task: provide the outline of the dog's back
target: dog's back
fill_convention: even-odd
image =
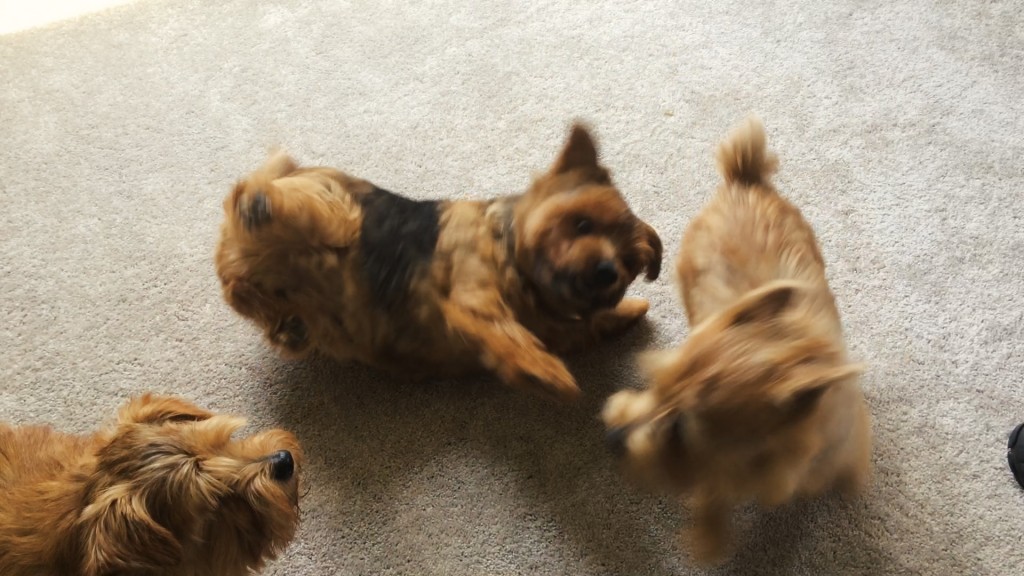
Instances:
[[[688,228],[676,267],[678,279],[691,325],[697,324],[751,290],[775,280],[796,280],[820,287],[820,307],[827,317],[830,309],[834,311],[831,295],[825,282],[824,265],[813,231],[796,207],[778,194],[770,179],[778,167],[778,158],[767,149],[764,128],[758,120],[749,119],[732,133],[719,147],[717,154],[718,167],[724,181],[713,198]]]

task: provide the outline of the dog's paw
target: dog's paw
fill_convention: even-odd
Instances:
[[[238,209],[238,213],[242,223],[245,228],[250,231],[265,225],[271,221],[272,211],[272,205],[269,198],[266,193],[261,190],[257,190],[251,193],[243,195],[239,200]]]
[[[617,428],[629,426],[641,418],[651,409],[647,406],[651,403],[644,400],[649,396],[645,396],[638,390],[622,390],[608,397],[602,409],[601,418],[607,427]]]
[[[576,400],[582,394],[574,378],[562,361],[551,355],[533,357],[512,368],[505,378],[513,386],[537,393],[560,402],[570,402]]]
[[[614,310],[616,315],[626,321],[635,322],[645,316],[649,309],[649,303],[646,299],[638,298],[624,298]]]
[[[632,326],[645,316],[649,309],[649,304],[647,300],[638,298],[628,298],[622,300],[615,308],[596,314],[593,320],[593,326],[599,335],[608,336],[617,334]]]

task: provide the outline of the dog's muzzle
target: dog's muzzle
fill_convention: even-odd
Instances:
[[[619,278],[618,270],[614,262],[610,261],[601,261],[592,271],[587,281],[588,287],[593,290],[604,290],[609,288],[617,282]]]

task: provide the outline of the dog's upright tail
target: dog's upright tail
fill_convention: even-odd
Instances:
[[[727,183],[740,183],[746,185],[770,185],[770,177],[778,169],[778,157],[767,150],[765,132],[762,122],[755,117],[750,117],[732,131],[729,135],[719,146],[717,152],[717,161],[719,170]]]

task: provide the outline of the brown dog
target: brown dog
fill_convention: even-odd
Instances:
[[[556,354],[569,353],[626,328],[647,313],[647,301],[622,298],[627,288],[643,270],[650,281],[659,275],[662,245],[655,231],[633,214],[599,161],[589,132],[577,124],[557,162],[523,194],[484,201],[413,201],[329,168],[300,168],[284,154],[275,155],[260,169],[236,185],[228,198],[215,261],[227,303],[263,328],[269,341],[286,356],[300,357],[315,350],[345,361],[351,359],[412,377],[452,376],[487,368],[509,385],[568,400],[580,394],[574,379]]]
[[[296,439],[285,431],[271,430],[243,440],[232,440],[231,435],[246,423],[242,418],[212,414],[179,399],[147,395],[126,403],[114,424],[90,436],[70,436],[42,426],[11,427],[0,424],[0,574],[7,576],[106,576],[116,574],[150,574],[156,576],[240,576],[262,567],[265,560],[274,558],[292,540],[298,521],[298,478],[295,470],[301,455]]]
[[[717,159],[725,182],[687,230],[676,270],[692,333],[678,349],[649,354],[641,362],[651,382],[648,391],[621,391],[608,400],[603,413],[611,444],[621,452],[628,470],[651,484],[687,497],[695,522],[688,539],[694,555],[700,561],[721,561],[728,549],[731,508],[751,498],[771,507],[801,495],[816,495],[836,485],[849,493],[864,487],[870,471],[870,422],[857,377],[862,368],[848,361],[839,318],[813,231],[795,207],[778,195],[770,181],[778,160],[766,151],[763,126],[752,119],[720,146]]]

